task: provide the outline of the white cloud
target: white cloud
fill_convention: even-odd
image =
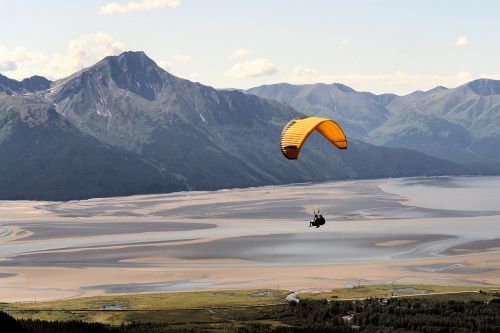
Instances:
[[[167,71],[172,74],[179,77],[193,79],[197,78],[200,74],[198,72],[194,72],[188,73],[179,71],[179,69],[175,67],[172,63],[164,60],[162,60],[158,62],[159,66]]]
[[[267,76],[275,74],[277,70],[276,66],[270,61],[266,59],[258,59],[250,61],[242,62],[236,64],[232,67],[224,72],[225,76],[235,79],[241,79],[245,78],[254,77]]]
[[[342,83],[352,87],[357,90],[378,93],[393,93],[404,94],[419,90],[428,90],[440,85],[448,87],[454,87],[470,81],[475,78],[469,72],[461,71],[453,75],[407,73],[399,71],[388,73],[365,74],[359,73],[335,74],[321,74],[317,70],[299,65],[293,68],[291,74],[268,81],[268,83],[286,82],[294,84],[321,83]],[[493,77],[486,75],[482,75],[485,77]]]
[[[173,72],[173,67],[172,63],[169,62],[164,60],[160,60],[162,61],[159,61],[158,65],[162,68],[169,72]]]
[[[243,48],[241,49],[236,50],[228,57],[231,59],[240,59],[245,57],[249,55],[250,54],[249,50]]]
[[[42,63],[44,63],[48,61],[48,57],[40,52],[32,51],[28,51],[26,48],[22,47],[18,47],[13,50],[11,55],[14,60],[18,62]]]
[[[9,70],[3,68],[3,71],[7,71],[8,76],[12,78],[21,79],[36,74],[45,76],[51,79],[57,79],[71,74],[85,67],[93,64],[106,56],[118,54],[125,50],[124,44],[116,41],[110,36],[102,31],[95,34],[89,34],[83,35],[69,42],[65,53],[55,53],[50,55],[20,47],[10,50],[0,45],[0,63],[9,62],[13,62],[17,65],[14,69],[11,65]]]
[[[21,47],[17,47],[11,51],[4,46],[0,45],[0,71],[12,78],[24,78],[32,75],[33,72],[28,69],[31,67],[41,67],[48,63],[49,57],[39,52],[33,51],[29,51],[25,48]]]
[[[13,71],[17,69],[17,65],[15,61],[9,60],[1,60],[0,58],[0,72],[4,72]]]
[[[349,42],[347,40],[343,40],[339,43],[342,45],[347,45]]]
[[[465,46],[470,43],[468,37],[464,36],[460,36],[460,38],[459,36],[455,42],[455,45],[461,47]]]
[[[482,74],[478,77],[480,78],[484,78],[496,80],[500,80],[500,73],[492,73],[488,74]]]
[[[148,11],[157,9],[168,8],[172,8],[176,7],[180,4],[180,0],[140,0],[142,1],[124,3],[112,2],[107,4],[100,8],[99,14],[104,15],[118,14],[135,11]]]
[[[192,57],[188,55],[183,55],[175,54],[171,56],[173,57],[172,58],[177,61],[183,62],[187,62],[193,59],[192,58]]]
[[[312,75],[313,76],[317,74],[317,71],[313,69],[299,65],[294,67],[292,72],[294,76],[300,77],[304,77],[310,75]]]

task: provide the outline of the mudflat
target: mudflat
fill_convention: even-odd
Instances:
[[[186,192],[168,194],[98,199],[64,202],[0,201],[0,301],[25,301],[55,299],[88,295],[141,292],[227,289],[284,288],[292,290],[323,289],[366,283],[413,283],[459,285],[500,285],[500,207],[495,200],[477,198],[500,198],[500,177],[439,177],[431,178],[387,179],[333,182],[214,191]],[[319,229],[308,227],[313,210],[320,208],[328,222]]]

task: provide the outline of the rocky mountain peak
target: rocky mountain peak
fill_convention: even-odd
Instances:
[[[332,86],[343,92],[348,93],[352,93],[357,92],[353,89],[352,88],[340,83],[334,83],[330,86]]]
[[[155,99],[155,93],[162,88],[165,83],[171,80],[173,76],[161,68],[150,58],[142,51],[127,51],[117,56],[110,56],[105,58],[95,66],[98,67],[106,67],[112,79],[119,88],[131,91],[149,100]]]
[[[3,93],[11,94],[16,91],[19,90],[19,82],[15,80],[9,78],[1,74],[0,75],[0,92],[5,92]]]
[[[24,92],[33,92],[50,88],[51,81],[41,76],[36,75],[19,81],[12,79],[0,74],[0,91],[4,92],[8,94],[14,94]]]
[[[150,58],[142,51],[126,51],[116,56],[109,56],[105,58],[96,64],[96,66],[115,66],[121,71],[130,75],[134,75],[140,72],[149,71],[156,71],[160,70],[156,63]]]
[[[119,55],[115,56],[108,56],[97,63],[65,79],[57,81],[55,85],[58,89],[58,99],[66,98],[70,94],[79,91],[83,88],[93,89],[99,86],[99,90],[105,86],[110,86],[112,81],[116,87],[130,91],[149,100],[154,100],[158,91],[162,89],[164,85],[175,77],[161,68],[150,58],[143,51],[126,51]]]
[[[44,77],[38,75],[34,75],[34,76],[27,78],[23,79],[20,83],[23,88],[29,91],[37,91],[49,89],[51,84],[51,81]]]
[[[500,80],[486,79],[477,79],[466,84],[465,86],[475,93],[475,94],[483,96],[495,95],[500,94]]]

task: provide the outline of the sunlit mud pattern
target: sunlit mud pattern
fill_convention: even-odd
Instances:
[[[438,177],[349,181],[225,190],[209,192],[188,192],[63,202],[0,201],[0,301],[32,301],[111,293],[161,292],[191,290],[271,288],[279,287],[292,290],[323,289],[370,283],[414,283],[456,285],[500,285],[500,177]],[[319,208],[328,221],[320,228],[309,228],[312,212]]]

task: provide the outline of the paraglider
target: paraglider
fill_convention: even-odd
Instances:
[[[296,118],[287,123],[282,132],[280,145],[283,155],[288,159],[297,159],[303,145],[311,133],[316,130],[322,134],[327,139],[340,149],[347,149],[347,140],[340,126],[334,121],[328,118],[314,117],[304,117],[300,118]]]
[[[317,228],[321,227],[320,226],[325,224],[326,222],[325,218],[321,215],[319,209],[318,212],[314,212],[314,216],[313,221],[310,221],[309,227],[315,226]]]
[[[316,130],[339,149],[347,149],[347,139],[341,127],[334,121],[328,118],[314,117],[304,117],[293,119],[285,125],[281,135],[280,147],[283,154],[287,159],[293,160],[298,158],[302,147],[312,132]],[[318,228],[326,223],[325,219],[320,213],[318,208],[318,212],[314,211],[314,219],[309,223],[309,227],[314,227]]]

